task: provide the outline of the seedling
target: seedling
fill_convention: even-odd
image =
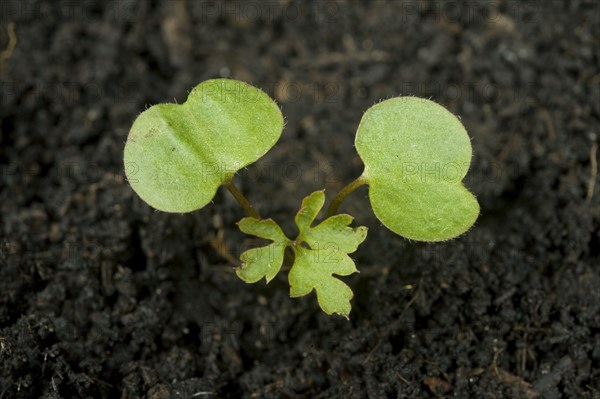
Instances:
[[[324,220],[314,226],[315,221],[325,202],[325,191],[316,191],[305,198],[294,219],[300,233],[291,240],[274,220],[262,218],[231,180],[240,169],[256,161],[275,145],[283,131],[283,117],[277,104],[263,91],[242,82],[226,79],[216,79],[203,82],[194,88],[184,104],[161,104],[150,107],[136,119],[129,133],[124,152],[125,171],[129,182],[138,195],[152,207],[167,212],[190,212],[202,208],[212,200],[220,186],[225,186],[249,215],[237,223],[243,233],[269,240],[270,244],[242,252],[236,273],[244,282],[253,283],[265,279],[268,284],[279,272],[286,260],[292,265],[288,275],[291,298],[304,296],[315,290],[320,308],[327,314],[349,316],[353,294],[348,286],[335,276],[346,276],[358,271],[350,256],[366,238],[367,227],[350,227],[352,216],[336,212],[346,196],[362,185],[369,185],[369,199],[376,217],[393,232],[408,239],[431,242],[448,240],[465,232],[473,225],[479,214],[478,201],[461,183],[470,166],[472,151],[469,137],[460,121],[443,107],[431,101],[414,97],[397,97],[379,103],[365,112],[358,128],[355,145],[365,167],[362,175],[342,189],[332,200]]]

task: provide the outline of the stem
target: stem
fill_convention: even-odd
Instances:
[[[223,184],[229,191],[236,200],[244,209],[249,216],[260,220],[260,215],[253,207],[246,198],[241,192],[235,185],[232,180],[229,180]]]
[[[331,203],[328,209],[327,213],[327,217],[331,217],[337,213],[339,207],[344,199],[351,193],[359,187],[368,183],[367,179],[362,175],[356,179],[343,188],[334,198]]]

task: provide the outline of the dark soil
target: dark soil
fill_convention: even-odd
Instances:
[[[600,181],[589,194],[600,137],[600,4],[594,0],[514,2],[291,1],[222,3],[209,1],[56,1],[0,0],[0,49],[9,47],[9,29],[14,26],[17,47],[0,55],[0,399],[9,398],[528,398],[600,398]],[[324,315],[313,296],[290,300],[285,273],[270,284],[245,285],[233,273],[234,260],[249,243],[234,226],[243,213],[227,192],[219,192],[212,205],[186,216],[156,212],[141,201],[124,180],[122,153],[130,124],[147,105],[185,100],[188,90],[203,80],[221,76],[242,79],[262,88],[278,100],[288,121],[282,139],[261,161],[240,173],[239,185],[260,211],[293,230],[293,216],[304,196],[324,186],[330,196],[362,171],[352,140],[363,111],[379,100],[401,94],[431,97],[461,117],[472,138],[475,160],[466,183],[481,202],[482,214],[472,231],[450,242],[428,245],[404,240],[382,227],[370,210],[364,187],[351,196],[342,209],[370,228],[368,239],[353,256],[362,272],[344,279],[355,292],[350,320]]]

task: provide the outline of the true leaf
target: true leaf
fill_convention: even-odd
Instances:
[[[230,179],[237,171],[261,158],[279,140],[283,127],[283,117],[277,104],[264,92],[243,82],[226,79],[216,79],[203,82],[194,88],[184,104],[161,104],[153,106],[138,116],[129,133],[124,152],[124,160],[127,177],[132,187],[143,200],[153,207],[166,212],[190,212],[203,207],[212,200],[219,186]]]
[[[431,101],[414,97],[398,97],[381,102],[367,110],[363,116],[356,135],[356,148],[365,165],[363,177],[369,185],[369,196],[375,215],[387,227],[401,236],[422,241],[440,241],[452,238],[466,231],[473,225],[479,214],[479,205],[476,199],[462,184],[471,162],[472,150],[469,136],[458,118],[443,107]]]
[[[314,227],[310,227],[323,205],[325,200],[324,191],[317,191],[305,198],[295,219],[299,232],[295,248],[295,260],[289,274],[290,292],[290,297],[300,297],[308,294],[314,289],[317,295],[318,302],[323,311],[328,314],[338,313],[348,318],[351,308],[350,301],[353,296],[351,289],[344,283],[332,275],[345,276],[357,272],[356,266],[348,254],[354,252],[366,237],[367,233],[367,227],[350,228],[349,224],[354,220],[351,216],[343,214],[331,217]]]
[[[236,270],[236,274],[244,281],[248,283],[254,283],[265,277],[267,283],[269,283],[279,271],[283,263],[285,248],[290,242],[276,222],[271,219],[261,220],[249,217],[245,217],[237,224],[242,232],[273,241],[273,243],[266,246],[249,249],[241,254],[240,258],[242,262],[242,266]]]

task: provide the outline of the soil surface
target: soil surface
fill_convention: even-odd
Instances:
[[[219,2],[196,0],[33,1],[0,0],[0,373],[0,398],[549,398],[600,398],[600,183],[597,175],[600,132],[600,7],[598,1],[401,1]],[[377,101],[402,94],[434,98],[460,117],[472,138],[475,159],[465,183],[478,197],[483,211],[473,230],[455,240],[437,244],[410,242],[385,229],[372,214],[364,186],[348,198],[342,209],[371,230],[354,257],[361,273],[343,279],[355,292],[350,320],[324,315],[313,295],[290,300],[285,272],[271,283],[244,284],[233,272],[238,254],[252,243],[237,230],[235,222],[245,214],[228,193],[221,190],[210,207],[185,215],[156,212],[138,198],[124,178],[122,154],[130,124],[149,104],[184,101],[192,86],[213,77],[233,77],[263,88],[281,104],[287,123],[280,142],[265,157],[239,174],[238,184],[263,215],[272,217],[293,233],[293,217],[304,195],[325,187],[329,197],[363,171],[352,141],[362,113]]]

